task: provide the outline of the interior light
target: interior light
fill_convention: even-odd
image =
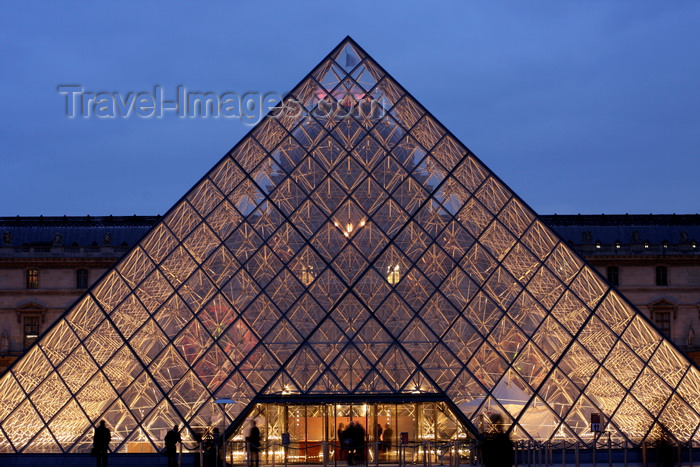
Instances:
[[[392,267],[390,264],[387,268],[387,280],[390,284],[395,285],[400,281],[400,265],[396,265]]]
[[[306,266],[302,267],[301,276],[302,283],[306,286],[308,286],[315,279],[315,275],[313,266],[309,265],[310,266]]]

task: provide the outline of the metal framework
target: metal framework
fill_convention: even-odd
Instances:
[[[94,425],[103,418],[113,430],[113,447],[124,452],[136,444],[160,447],[165,432],[175,423],[184,424],[187,439],[196,427],[229,425],[258,394],[445,394],[478,426],[482,415],[497,411],[513,424],[512,435],[525,439],[591,441],[590,413],[603,414],[603,427],[616,439],[636,443],[655,438],[664,427],[681,442],[698,439],[700,384],[699,371],[636,310],[536,217],[534,213],[350,38],[346,38],[257,126],[226,155],[129,253],[62,316],[0,379],[0,452],[83,452],[89,449]],[[213,400],[235,398],[224,416]]]

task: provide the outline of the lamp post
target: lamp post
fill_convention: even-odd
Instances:
[[[228,398],[215,399],[214,403],[220,405],[222,409],[223,414],[222,419],[222,431],[220,435],[221,436],[223,453],[224,465],[226,461],[226,446],[225,441],[226,419],[226,404],[235,404],[236,402],[235,400]],[[217,466],[218,464],[218,458],[217,460]]]

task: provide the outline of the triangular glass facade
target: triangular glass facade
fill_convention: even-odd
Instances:
[[[259,395],[444,394],[477,426],[481,414],[497,411],[506,416],[521,438],[543,440],[591,440],[590,413],[601,413],[613,438],[637,443],[655,437],[663,424],[679,442],[696,439],[700,416],[700,375],[697,369],[638,312],[536,217],[534,213],[351,39],[346,38],[283,101],[200,181],[114,268],[107,273],[0,379],[0,452],[85,451],[91,442],[93,424],[104,418],[113,431],[113,448],[124,452],[130,443],[159,444],[173,423],[185,424],[187,439],[193,426],[230,424]],[[216,398],[236,398],[223,420]]]

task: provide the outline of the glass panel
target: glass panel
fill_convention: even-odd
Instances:
[[[154,267],[148,256],[143,249],[137,246],[117,265],[117,269],[129,286],[133,288],[151,272]]]
[[[120,277],[116,271],[111,271],[99,282],[97,286],[93,288],[93,295],[103,308],[105,310],[109,312],[115,308],[126,296],[131,291]]]
[[[183,240],[201,221],[201,217],[197,213],[188,203],[183,202],[170,212],[170,214],[163,220],[168,227],[179,240]]]
[[[49,428],[64,450],[67,450],[76,443],[76,434],[80,434],[91,428],[90,422],[85,416],[82,410],[74,400],[71,400],[56,417],[47,424]]]
[[[475,195],[494,215],[498,213],[512,195],[506,187],[504,186],[493,177],[489,177],[482,185],[475,194]]]
[[[103,372],[118,392],[124,390],[141,372],[143,368],[128,348],[125,345],[103,368]]]
[[[568,290],[567,290],[562,296],[552,310],[551,313],[571,334],[575,334],[586,319],[590,313],[590,310]]]
[[[484,339],[466,319],[459,317],[443,337],[443,341],[452,351],[457,357],[461,363],[465,363],[471,356],[475,350]]]
[[[3,422],[3,426],[8,435],[8,437],[14,446],[18,451],[23,449],[33,436],[43,428],[44,424],[39,415],[27,399]]]
[[[288,134],[283,127],[279,124],[277,118],[267,118],[262,122],[256,126],[251,135],[262,145],[265,150],[270,151]]]
[[[233,161],[233,160],[227,157],[219,165],[213,169],[209,175],[209,177],[212,181],[224,195],[228,195],[237,185],[243,178],[245,176]]]
[[[63,361],[66,357],[79,343],[73,332],[65,321],[61,319],[53,328],[53,332],[47,335],[39,343],[39,345],[54,366]]]
[[[12,367],[12,372],[27,393],[29,393],[40,384],[44,377],[51,372],[52,368],[51,364],[37,346],[32,346],[20,361]]]
[[[245,172],[250,173],[262,160],[265,156],[266,152],[253,138],[248,138],[241,141],[231,153],[231,155],[241,166]],[[217,183],[216,175],[211,178]]]
[[[441,293],[435,293],[428,301],[419,313],[421,317],[429,328],[440,337],[448,327],[454,320],[458,314],[458,312]]]
[[[159,270],[156,270],[146,278],[135,291],[135,293],[139,299],[149,311],[153,311],[162,305],[168,298],[172,294],[173,290],[167,280]]]
[[[201,224],[183,243],[184,245],[197,263],[202,263],[207,257],[219,244],[219,239],[209,227],[205,224]]]
[[[153,261],[157,264],[167,256],[177,244],[177,240],[164,224],[160,224],[153,228],[153,229],[150,233],[141,243],[142,246]]]
[[[187,198],[196,211],[203,217],[207,216],[222,200],[223,196],[215,186],[215,185],[205,178],[195,189],[191,191]]]

